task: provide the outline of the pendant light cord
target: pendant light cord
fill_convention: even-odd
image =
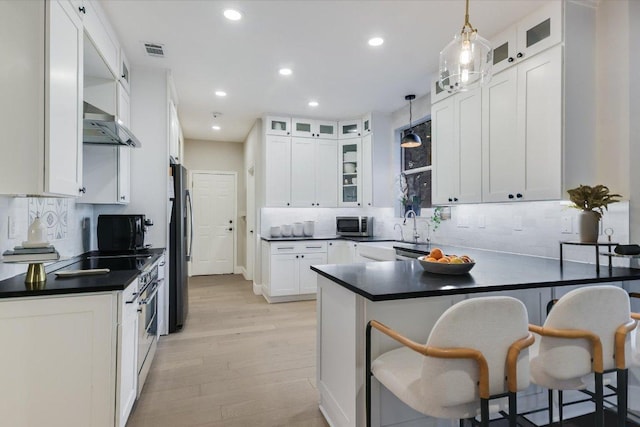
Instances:
[[[476,32],[477,30],[470,24],[469,13],[469,0],[466,0],[465,18],[465,22],[462,28],[462,33],[464,33],[466,28],[468,28],[472,32]]]
[[[412,131],[412,101],[411,99],[409,100],[410,104],[410,134]]]

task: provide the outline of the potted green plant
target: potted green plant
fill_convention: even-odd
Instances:
[[[608,205],[612,203],[619,202],[622,196],[618,194],[611,194],[609,188],[604,185],[596,185],[592,187],[587,185],[581,185],[578,187],[566,190],[574,207],[582,211],[579,218],[579,231],[580,241],[584,243],[592,243],[597,242],[598,236],[598,228],[599,222],[605,210],[608,210]]]

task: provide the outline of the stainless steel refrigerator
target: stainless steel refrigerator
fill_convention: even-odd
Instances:
[[[171,164],[173,178],[174,192],[170,224],[169,252],[170,262],[169,285],[169,333],[179,331],[184,325],[188,312],[188,276],[187,263],[191,257],[193,237],[193,213],[190,193],[188,189],[188,178],[187,169],[179,164]]]

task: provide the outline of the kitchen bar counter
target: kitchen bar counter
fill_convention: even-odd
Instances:
[[[331,426],[340,427],[365,427],[365,421],[365,333],[367,323],[374,318],[415,341],[425,343],[437,319],[452,305],[469,298],[481,296],[507,295],[518,299],[526,305],[530,323],[541,325],[545,320],[547,304],[553,299],[560,297],[574,288],[596,284],[611,284],[632,292],[640,290],[640,269],[623,268],[601,269],[599,275],[594,264],[565,262],[561,268],[560,260],[448,246],[438,246],[447,254],[470,255],[477,263],[468,274],[457,276],[432,274],[424,271],[417,260],[374,262],[344,265],[317,265],[310,268],[317,273],[317,386],[320,397],[319,408]],[[385,390],[377,381],[372,381],[372,399],[373,426],[408,425],[439,425],[436,420],[413,411]],[[524,412],[542,408],[546,403],[546,394],[533,391],[518,396],[518,408]],[[371,343],[371,354],[374,359],[382,353],[399,347],[399,343],[374,332]],[[428,252],[428,246],[408,243],[398,243],[392,245],[420,253]]]
[[[93,275],[59,278],[55,276],[55,271],[64,270],[75,270],[91,268],[102,268],[99,262],[92,262],[89,258],[98,254],[94,250],[70,259],[56,262],[46,266],[47,279],[43,286],[35,287],[24,283],[25,274],[18,275],[8,279],[0,281],[0,298],[28,297],[50,295],[59,295],[98,292],[121,291],[134,281],[142,270],[134,268],[125,270],[113,270],[106,274]],[[147,249],[144,253],[152,256],[144,265],[150,265],[161,256],[165,249]]]
[[[378,301],[498,291],[622,281],[640,280],[640,269],[623,268],[603,269],[597,274],[595,265],[572,262],[564,262],[562,268],[558,259],[552,259],[448,246],[440,246],[445,253],[466,254],[475,260],[476,264],[470,273],[462,275],[442,275],[425,272],[417,260],[340,265],[311,266],[312,270],[343,287],[372,301]],[[424,245],[403,244],[396,246],[422,253]]]

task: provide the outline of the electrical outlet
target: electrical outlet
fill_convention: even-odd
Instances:
[[[465,215],[459,215],[457,221],[457,227],[462,228],[468,228],[469,226],[469,217]]]
[[[563,216],[561,219],[561,233],[564,234],[571,234],[573,233],[572,226],[572,217],[570,216]]]
[[[513,229],[516,231],[522,231],[523,229],[522,221],[522,217],[520,216],[514,216],[513,219]]]
[[[483,215],[479,215],[477,218],[477,227],[480,228],[485,228],[486,226],[486,217]]]
[[[8,218],[8,239],[14,239],[17,237],[16,224],[15,219],[13,219],[10,215]]]

